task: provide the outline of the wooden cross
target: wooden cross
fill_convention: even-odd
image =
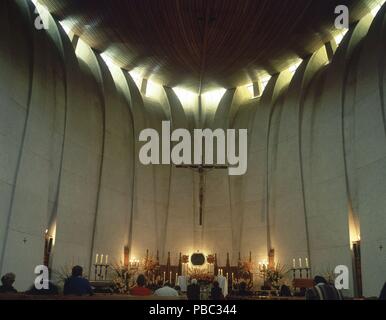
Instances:
[[[228,169],[228,166],[214,165],[178,165],[177,168],[184,168],[191,169],[198,172],[199,174],[200,181],[199,182],[199,226],[203,226],[203,207],[204,203],[205,187],[205,181],[204,177],[206,173],[206,172],[211,171],[215,169]]]

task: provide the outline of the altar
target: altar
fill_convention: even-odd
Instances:
[[[228,288],[228,280],[225,276],[220,275],[216,277],[213,277],[213,281],[200,281],[200,279],[196,279],[198,282],[200,286],[201,290],[201,296],[202,300],[207,300],[210,296],[210,292],[214,281],[218,282],[224,296],[227,296],[229,291]],[[187,292],[188,285],[190,284],[193,279],[195,279],[194,277],[186,276],[179,276],[178,279],[177,284],[181,289],[182,292]]]

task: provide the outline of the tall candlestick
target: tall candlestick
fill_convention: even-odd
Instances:
[[[164,270],[163,277],[163,281],[165,284],[166,280],[166,273]]]
[[[302,268],[302,260],[303,259],[299,258],[299,267]]]
[[[106,255],[106,266],[108,263],[108,255]]]
[[[105,255],[101,254],[100,263],[102,266],[103,262],[103,256]]]
[[[170,272],[169,281],[170,285],[172,282],[172,272]]]
[[[178,273],[176,273],[176,278],[175,283],[177,286],[178,282]]]
[[[293,269],[297,268],[296,267],[296,261],[297,260],[293,259]]]
[[[308,258],[305,259],[306,263],[306,268],[309,268],[309,262]]]
[[[100,255],[96,254],[95,264],[98,264],[98,256]]]

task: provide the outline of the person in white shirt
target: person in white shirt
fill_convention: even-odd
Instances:
[[[163,287],[155,291],[154,294],[155,296],[166,297],[179,297],[179,295],[178,291],[172,288],[168,282],[166,282]]]

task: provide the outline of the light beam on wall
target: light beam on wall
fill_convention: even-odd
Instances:
[[[215,90],[209,91],[203,94],[202,95],[203,102],[206,104],[213,105],[218,105],[224,95],[227,89],[221,88]]]
[[[178,87],[174,87],[173,90],[177,96],[183,107],[185,111],[192,111],[196,110],[197,106],[198,96],[197,94],[188,90]]]
[[[143,77],[140,71],[136,69],[134,69],[129,72],[129,73],[131,77],[134,81],[137,86],[137,87],[140,91],[142,86]]]
[[[271,78],[271,75],[267,74],[266,74],[262,76],[261,75],[261,79],[262,93],[263,93]]]
[[[164,91],[162,86],[155,82],[150,80],[148,80],[147,84],[146,95],[147,97],[158,100],[161,99],[162,95]]]
[[[386,2],[386,0],[377,0],[379,1],[374,1],[376,2],[371,10],[371,15],[372,13],[373,17],[377,17],[376,16],[384,3]]]
[[[342,41],[344,38],[344,37],[349,30],[347,29],[345,29],[343,30],[336,35],[334,37],[335,43],[339,46]]]
[[[295,73],[300,65],[301,65],[302,61],[303,60],[299,59],[289,67],[288,70],[291,74],[295,74]]]

